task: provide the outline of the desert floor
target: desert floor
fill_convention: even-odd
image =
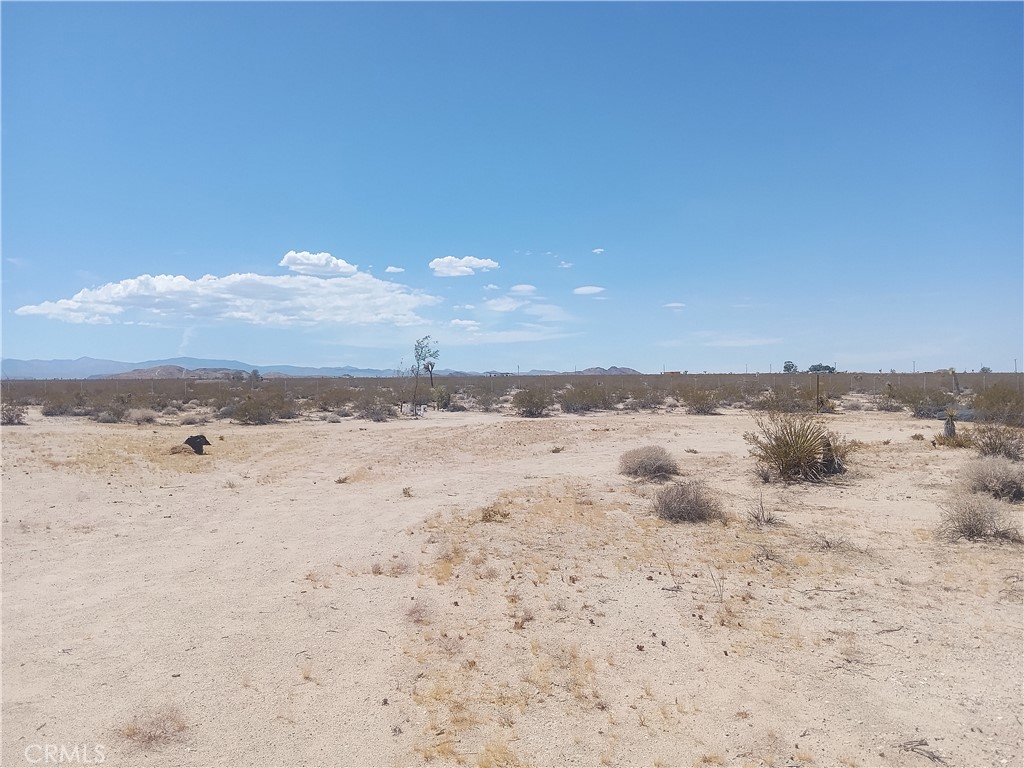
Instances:
[[[943,541],[934,534],[941,509],[973,452],[931,446],[941,423],[867,410],[823,417],[839,432],[866,444],[840,479],[816,485],[761,484],[742,434],[754,427],[750,411],[727,409],[720,416],[618,412],[527,420],[506,414],[440,413],[379,423],[309,419],[256,428],[216,421],[196,428],[176,424],[109,425],[30,412],[27,425],[2,429],[2,764],[43,765],[47,747],[107,765],[199,766],[344,765],[616,766],[791,765],[907,766],[1024,764],[1024,564],[1020,545]],[[617,473],[621,453],[645,445],[665,446],[682,465],[682,478],[703,478],[720,493],[731,520],[709,525],[668,524],[649,512],[656,486]],[[199,431],[213,442],[205,456],[169,454],[171,447]],[[745,512],[760,498],[785,524],[753,527]]]

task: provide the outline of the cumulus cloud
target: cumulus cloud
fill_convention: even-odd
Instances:
[[[478,321],[462,319],[453,319],[449,324],[455,327],[471,331],[475,331],[479,329],[480,325]]]
[[[490,259],[482,259],[470,256],[459,258],[452,256],[433,259],[428,265],[435,275],[441,277],[453,277],[473,275],[477,270],[486,271],[499,268],[499,263]]]
[[[416,310],[440,303],[442,299],[357,271],[349,277],[318,277],[307,275],[287,275],[269,276],[250,273],[239,273],[222,276],[207,275],[194,279],[179,275],[144,275],[81,290],[70,298],[19,307],[14,313],[24,316],[38,316],[72,323],[173,325],[201,321],[232,321],[260,326],[290,327],[295,326],[389,324],[403,326],[423,323]]]
[[[573,263],[564,261],[561,261],[558,266],[561,268],[565,269],[573,267]]]
[[[532,294],[537,290],[536,286],[525,284],[518,284],[512,286],[509,290],[509,294],[520,295],[528,295]]]
[[[386,273],[401,273],[405,271],[405,269],[400,267],[392,266],[387,266],[385,270]]]
[[[592,253],[599,255],[604,253],[606,249],[602,248],[596,248],[592,250]]]
[[[484,286],[484,290],[491,291],[500,289],[498,288],[500,287],[494,284],[488,284]]]
[[[594,295],[603,292],[606,288],[595,286],[582,286],[574,289],[573,293],[577,295]]]
[[[298,252],[292,250],[287,253],[278,264],[300,274],[311,275],[352,275],[358,271],[358,266],[349,264],[344,260],[333,257],[330,253],[324,252],[314,254],[306,251]]]

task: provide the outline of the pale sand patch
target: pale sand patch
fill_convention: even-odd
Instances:
[[[28,765],[25,750],[33,745],[104,745],[105,765],[569,765],[932,765],[927,750],[955,765],[1022,765],[1024,634],[1021,547],[985,543],[948,545],[932,536],[941,504],[971,452],[936,448],[909,436],[936,426],[898,414],[859,411],[826,417],[833,429],[865,443],[848,475],[818,486],[763,485],[754,477],[743,432],[754,428],[749,412],[727,409],[714,418],[672,413],[619,413],[527,420],[494,414],[457,413],[384,423],[303,421],[253,428],[216,421],[197,427],[101,425],[83,419],[30,417],[28,427],[3,428],[3,766]],[[656,487],[617,474],[621,453],[651,443],[663,446],[680,462],[684,477],[702,477],[721,494],[731,520],[708,526],[668,525],[647,512]],[[761,529],[745,524],[745,510],[760,497],[786,524]],[[204,456],[170,454],[171,446],[200,431],[213,443]]]

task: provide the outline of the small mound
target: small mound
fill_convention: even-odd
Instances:
[[[179,454],[196,455],[192,447],[188,445],[184,444],[180,444],[172,447],[169,452],[171,454]]]

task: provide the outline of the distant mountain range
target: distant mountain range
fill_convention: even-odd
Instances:
[[[26,360],[3,358],[0,362],[0,376],[11,379],[78,379],[101,378],[139,379],[188,378],[230,378],[256,370],[265,378],[286,377],[342,377],[367,378],[396,376],[396,369],[357,368],[352,366],[330,367],[308,367],[285,365],[258,366],[235,360],[223,360],[182,357],[133,363],[84,357],[73,360]],[[574,372],[583,375],[639,375],[637,370],[613,366],[608,369],[597,367]],[[479,372],[436,369],[434,376],[513,375],[508,372],[494,371]],[[551,370],[529,370],[521,373],[525,376],[558,375],[564,373]]]

